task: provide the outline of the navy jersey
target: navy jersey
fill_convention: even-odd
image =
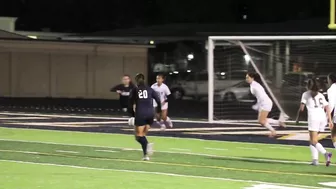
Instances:
[[[127,87],[122,84],[118,85],[114,87],[109,91],[113,92],[120,91],[122,92],[118,95],[120,96],[119,100],[121,108],[127,108],[128,106],[129,94],[130,96],[131,90],[135,87],[131,82],[129,86],[127,86]]]
[[[160,99],[157,93],[150,87],[143,85],[141,85],[136,88],[134,88],[131,92],[129,104],[129,111],[132,115],[134,117],[150,117],[154,116],[154,114],[153,99],[158,104],[160,108],[157,109],[161,110],[161,104]],[[135,111],[134,113],[133,106],[135,103],[136,107]]]

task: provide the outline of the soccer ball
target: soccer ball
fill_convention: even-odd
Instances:
[[[129,118],[128,123],[129,126],[134,126],[135,122],[135,118],[134,117],[130,117],[132,118]]]

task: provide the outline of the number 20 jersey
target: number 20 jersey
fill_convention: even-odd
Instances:
[[[135,113],[136,117],[149,117],[154,115],[154,113],[153,100],[154,100],[160,104],[160,99],[157,93],[150,87],[143,85],[141,85],[136,88],[133,89],[131,94],[131,98],[130,100],[136,105],[136,109]]]

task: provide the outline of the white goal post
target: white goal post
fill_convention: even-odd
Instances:
[[[208,121],[211,123],[224,123],[228,121],[238,121],[241,119],[233,119],[229,111],[234,110],[243,117],[247,114],[239,112],[240,107],[232,103],[227,103],[226,98],[223,98],[223,94],[227,94],[231,86],[226,85],[216,86],[220,83],[225,83],[226,79],[231,80],[231,77],[225,77],[235,70],[249,70],[260,74],[265,89],[274,102],[274,106],[284,115],[288,115],[291,119],[295,119],[295,115],[289,114],[283,104],[295,104],[299,105],[299,101],[294,101],[296,98],[288,97],[293,101],[289,102],[282,96],[292,95],[299,96],[297,89],[303,90],[302,86],[291,86],[294,82],[290,74],[295,75],[303,75],[309,77],[311,72],[314,76],[326,74],[323,72],[336,72],[336,35],[321,35],[309,36],[302,35],[298,36],[293,35],[289,36],[209,36],[207,43],[208,98]],[[239,57],[248,57],[248,65],[241,66]],[[284,78],[289,80],[288,88],[284,87],[283,82],[287,82]],[[226,101],[219,100],[218,102],[218,96]],[[223,79],[216,79],[224,75]],[[216,115],[221,115],[226,114],[223,117]],[[237,100],[236,95],[233,99]],[[243,103],[247,100],[242,100]],[[240,79],[243,81],[244,77]]]

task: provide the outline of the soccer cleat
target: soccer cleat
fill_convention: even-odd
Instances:
[[[319,162],[318,164],[318,160],[313,160],[310,164],[310,165],[317,166],[318,166]]]
[[[147,146],[147,152],[146,152],[148,156],[154,155],[153,154],[153,145],[155,144],[151,143],[148,143]]]
[[[160,124],[160,129],[161,131],[165,131],[166,129],[166,128],[165,124]]]
[[[276,136],[276,131],[274,130],[272,131],[271,132],[269,135],[270,138],[272,138]]]
[[[151,159],[147,156],[144,156],[142,160],[145,161],[149,161]]]
[[[325,155],[326,162],[326,166],[329,166],[331,162],[332,154],[333,153],[327,152]]]

